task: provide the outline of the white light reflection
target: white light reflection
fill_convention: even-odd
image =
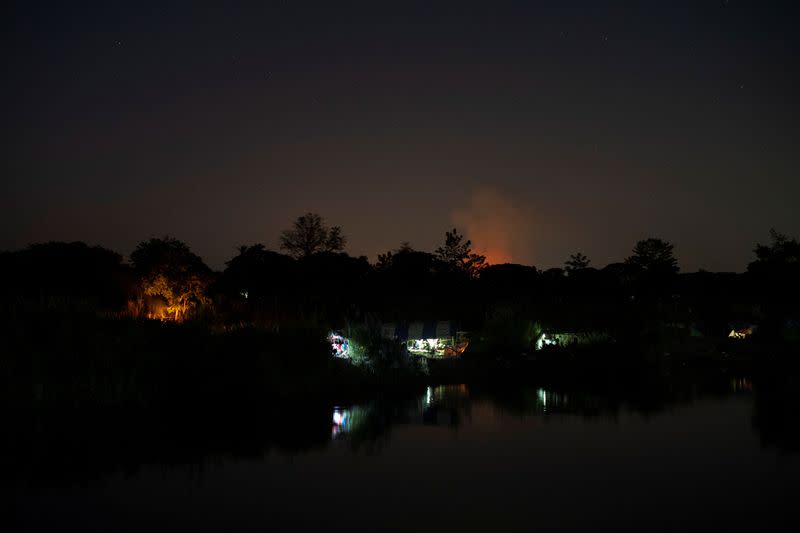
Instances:
[[[339,435],[348,431],[349,429],[348,421],[349,417],[349,411],[338,407],[334,407],[332,419],[332,425],[331,434],[332,438],[335,438]]]

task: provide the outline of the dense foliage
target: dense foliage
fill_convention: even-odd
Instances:
[[[43,243],[0,255],[0,310],[2,314],[4,393],[19,402],[57,402],[64,398],[87,403],[161,403],[167,395],[171,400],[258,390],[290,394],[298,390],[321,391],[341,382],[388,383],[436,370],[427,363],[407,358],[401,346],[383,336],[383,324],[451,320],[472,334],[466,360],[509,359],[528,353],[544,332],[571,332],[619,341],[603,351],[605,359],[631,353],[646,354],[656,345],[664,353],[699,353],[716,345],[688,342],[695,335],[721,340],[738,324],[759,324],[759,339],[779,348],[798,341],[800,247],[796,241],[773,231],[771,244],[760,244],[747,273],[678,273],[672,245],[656,238],[638,242],[629,260],[595,269],[583,254],[572,254],[562,270],[512,264],[486,265],[455,230],[446,234],[444,245],[434,253],[416,250],[409,243],[380,255],[376,263],[341,252],[321,251],[293,258],[257,244],[241,247],[221,272],[213,272],[185,243],[170,237],[149,239],[136,246],[128,265],[113,251],[80,243]],[[362,374],[332,358],[325,338],[330,330],[342,331],[352,342],[351,360],[360,363]]]

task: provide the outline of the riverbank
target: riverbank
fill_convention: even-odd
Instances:
[[[237,405],[289,398],[340,398],[348,400],[370,395],[415,392],[431,384],[496,382],[501,383],[546,379],[563,384],[601,379],[609,382],[634,381],[643,377],[675,374],[685,368],[746,373],[774,367],[796,370],[800,359],[791,345],[767,345],[721,339],[711,349],[695,350],[688,343],[649,345],[638,343],[613,343],[569,349],[547,349],[526,354],[469,350],[460,358],[436,359],[413,357],[358,366],[332,356],[322,327],[275,331],[252,328],[239,328],[222,331],[200,324],[174,324],[155,321],[97,317],[89,315],[39,314],[35,316],[7,317],[0,326],[2,338],[3,403],[25,409],[74,408],[178,408],[226,404]]]

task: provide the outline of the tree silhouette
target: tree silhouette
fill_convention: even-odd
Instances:
[[[99,246],[89,246],[82,242],[48,242],[32,244],[23,250],[0,253],[0,301],[38,302],[37,306],[64,309],[92,308],[120,309],[126,301],[125,284],[127,269],[122,264],[122,257],[117,253]]]
[[[565,261],[565,268],[567,272],[572,272],[585,269],[589,267],[590,261],[588,257],[579,252],[570,256],[569,260]]]
[[[790,239],[784,234],[777,232],[774,228],[770,230],[771,243],[768,245],[758,243],[754,251],[757,257],[756,261],[747,266],[749,271],[756,271],[778,267],[786,267],[792,264],[795,268],[800,267],[800,243],[795,238]]]
[[[328,227],[320,215],[313,213],[308,213],[297,218],[293,224],[292,228],[282,232],[280,238],[280,247],[290,255],[296,258],[304,258],[320,252],[339,252],[343,250],[346,244],[346,237],[342,234],[340,226]]]
[[[486,257],[477,253],[473,253],[471,249],[472,244],[470,239],[465,240],[463,235],[459,234],[456,228],[451,231],[446,231],[445,245],[436,249],[436,254],[441,261],[454,267],[458,270],[466,274],[469,278],[476,278],[480,272],[486,265]]]
[[[263,299],[266,295],[284,291],[293,284],[292,274],[295,261],[290,257],[268,249],[262,244],[255,244],[250,246],[240,246],[238,255],[226,262],[226,267],[220,279],[220,286],[227,292],[246,297],[256,301]]]
[[[211,276],[211,271],[196,254],[192,252],[186,244],[169,236],[154,238],[140,243],[131,255],[131,262],[135,271],[140,277],[144,294],[161,298],[166,302],[166,315],[156,317],[164,319],[168,318],[178,321],[185,319],[189,312],[202,306],[211,304],[206,292]]]
[[[626,263],[641,269],[648,274],[657,275],[665,275],[674,274],[679,271],[677,260],[674,256],[674,246],[668,242],[658,238],[650,238],[638,241],[633,250],[633,255],[626,259]]]
[[[375,266],[376,269],[383,270],[390,268],[394,262],[394,258],[398,255],[413,252],[415,251],[409,242],[410,241],[403,241],[397,250],[390,250],[383,254],[379,254]]]
[[[757,244],[755,251],[757,259],[748,265],[748,273],[753,277],[756,287],[770,314],[776,319],[796,315],[797,302],[800,296],[800,243],[794,238],[790,238],[773,229],[770,230],[771,244]]]

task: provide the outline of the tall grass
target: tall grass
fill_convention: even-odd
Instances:
[[[490,356],[510,357],[531,351],[535,341],[542,332],[542,328],[540,324],[528,318],[518,316],[509,308],[495,308],[488,312],[482,328],[474,335],[467,353],[478,356],[492,355]]]
[[[3,343],[0,364],[4,383],[1,392],[10,403],[26,405],[147,405],[153,404],[216,401],[250,396],[312,394],[328,386],[332,362],[322,331],[301,329],[272,332],[249,328],[218,334],[202,322],[178,324],[120,318],[108,319],[89,314],[70,313],[8,316],[0,323],[0,334]]]

